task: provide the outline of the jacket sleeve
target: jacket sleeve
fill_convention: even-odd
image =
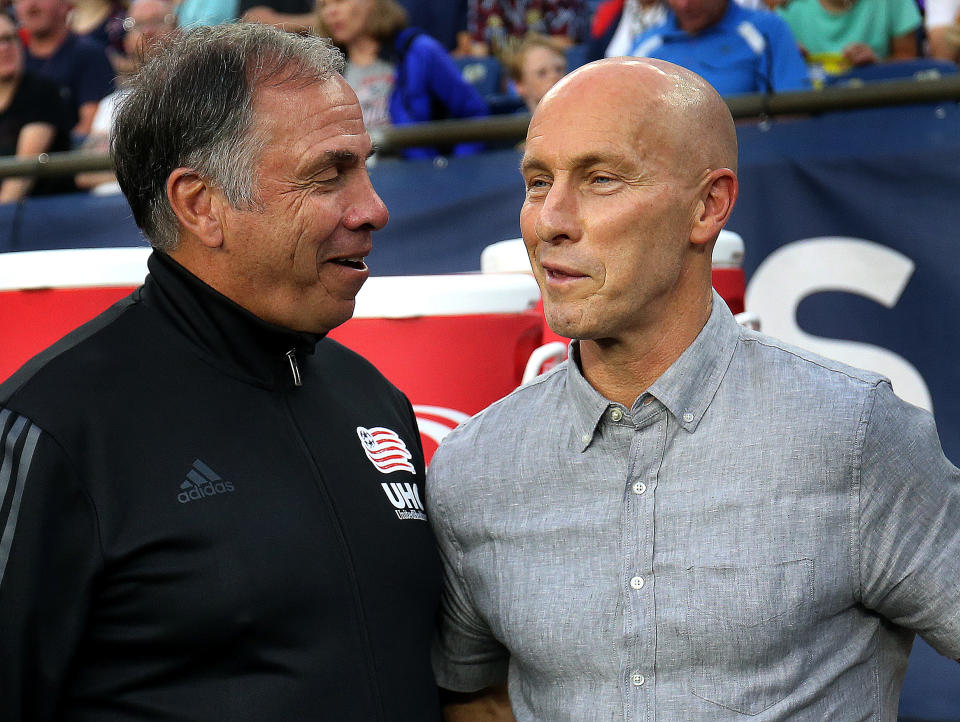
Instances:
[[[896,624],[920,634],[934,649],[951,658],[960,658],[960,507],[960,471],[944,457],[932,415],[897,398],[886,381],[877,386],[865,412],[859,480],[859,544],[857,548],[863,604]]]
[[[66,677],[87,617],[93,580],[102,563],[96,518],[92,504],[58,443],[27,418],[7,409],[0,409],[0,641],[0,721],[9,722],[28,720],[39,722],[56,718],[63,696]]]
[[[481,117],[489,115],[489,110],[486,104],[475,88],[463,79],[457,67],[439,43],[429,36],[421,34],[414,41],[411,48],[416,54],[424,70],[423,75],[430,94],[441,102],[453,118]]]

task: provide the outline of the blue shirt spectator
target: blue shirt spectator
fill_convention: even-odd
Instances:
[[[88,133],[99,102],[114,89],[114,72],[103,47],[94,41],[76,35],[69,31],[67,20],[71,5],[67,0],[15,0],[16,15],[28,38],[26,43],[25,64],[26,70],[39,76],[49,78],[59,85],[77,118],[74,133],[82,137]]]
[[[729,0],[687,0],[682,3],[672,0],[665,22],[639,35],[630,54],[634,56],[659,58],[685,67],[701,75],[723,95],[757,92],[775,92],[803,90],[811,88],[807,67],[787,24],[775,14],[764,10],[748,10]]]
[[[32,55],[28,50],[26,54],[26,69],[43,77],[49,78],[68,90],[70,103],[78,114],[81,106],[97,103],[114,89],[113,77],[114,73],[102,47],[94,41],[70,34],[53,55],[45,58]]]

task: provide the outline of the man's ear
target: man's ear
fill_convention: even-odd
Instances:
[[[726,167],[709,172],[700,200],[697,205],[697,213],[690,239],[694,244],[706,244],[714,240],[729,218],[738,196],[738,181],[735,173]]]
[[[220,247],[223,242],[223,231],[220,217],[218,212],[220,205],[217,201],[218,190],[211,186],[191,168],[177,168],[168,177],[166,187],[167,196],[173,212],[186,232],[198,238],[203,245],[210,248]]]

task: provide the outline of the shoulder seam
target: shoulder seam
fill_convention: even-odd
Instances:
[[[484,416],[491,410],[505,403],[514,396],[528,389],[531,389],[549,380],[566,368],[567,360],[544,373],[527,383],[518,386],[505,396],[493,402],[483,409],[479,411],[452,430],[447,436],[448,437],[459,432],[465,428],[467,424]]]
[[[751,336],[745,336],[741,335],[740,340],[744,342],[752,342],[762,346],[782,352],[799,360],[816,366],[826,371],[838,374],[859,382],[868,387],[875,387],[889,380],[881,375],[864,369],[864,374],[869,374],[870,378],[850,373],[847,369],[857,369],[837,360],[836,363],[841,364],[844,368],[836,368],[825,365],[816,359],[801,355],[793,350],[777,344],[771,343],[762,338]]]

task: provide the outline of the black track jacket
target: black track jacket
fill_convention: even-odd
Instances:
[[[261,321],[207,286],[163,254],[153,253],[145,286],[37,357],[0,387],[0,720],[254,721],[328,720],[339,722],[438,720],[436,692],[429,664],[429,646],[439,587],[439,564],[423,509],[423,460],[415,418],[407,399],[363,359],[331,340],[288,331]]]

